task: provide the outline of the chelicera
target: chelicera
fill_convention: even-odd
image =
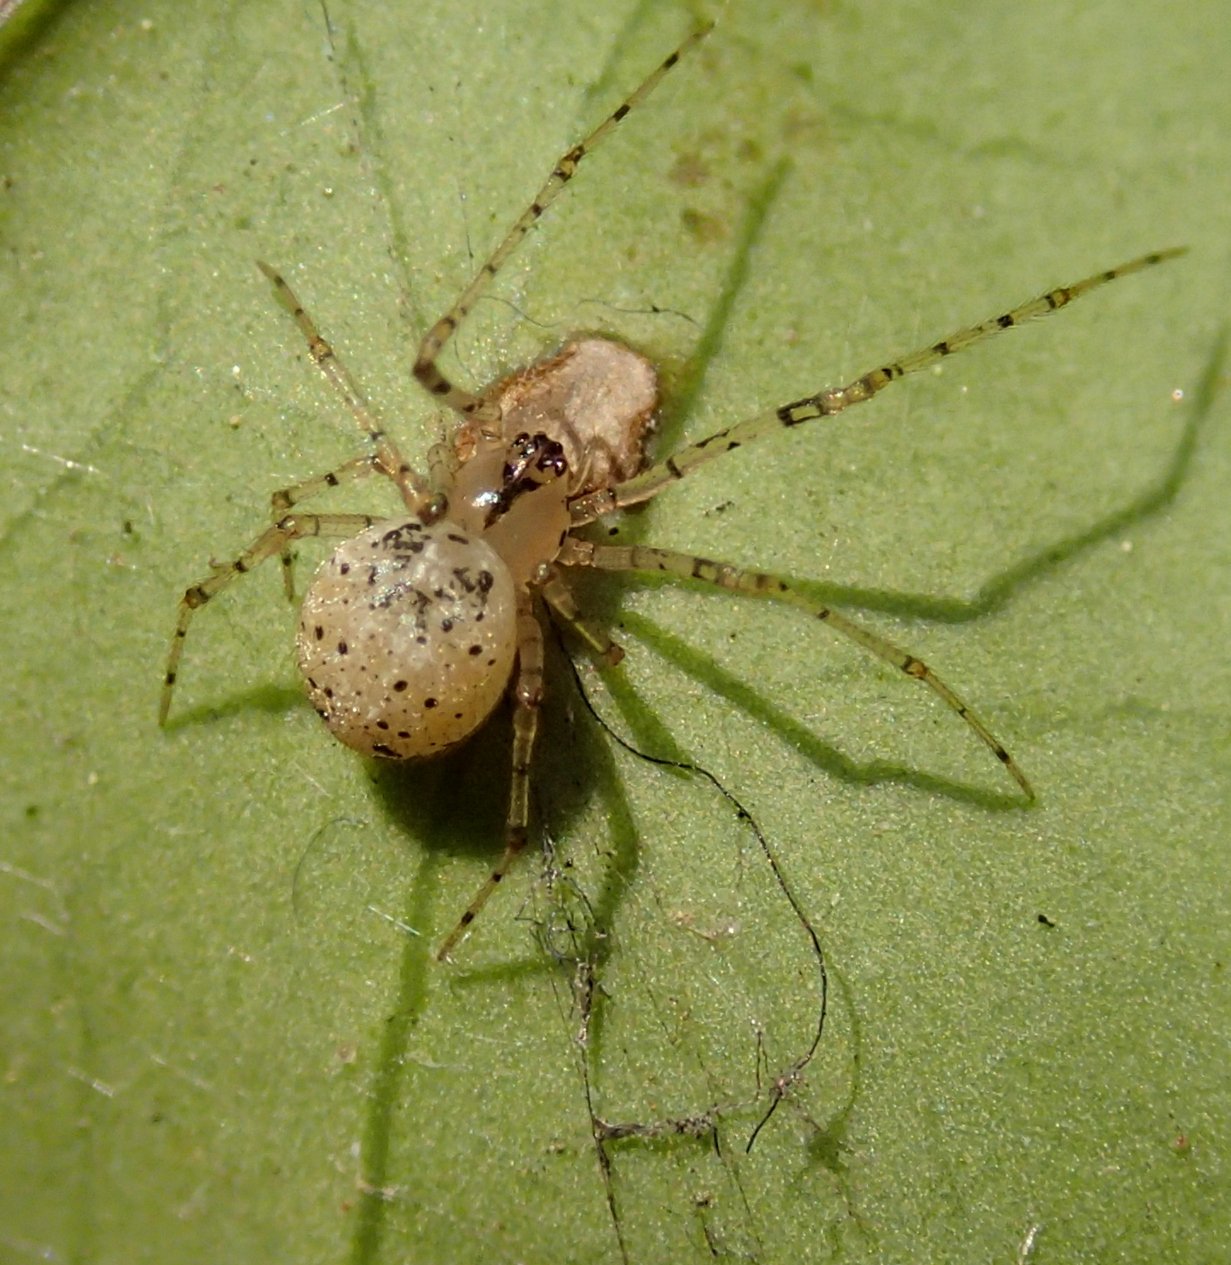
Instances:
[[[706,30],[698,30],[595,129],[559,159],[548,179],[450,310],[426,333],[413,372],[428,392],[459,417],[450,435],[429,452],[426,474],[407,461],[286,281],[264,262],[259,265],[305,337],[312,358],[367,436],[366,452],[336,469],[273,494],[273,524],[232,560],[185,590],[161,692],[160,723],[166,720],[192,615],[232,581],[270,558],[280,557],[289,595],[292,543],[308,536],[342,541],[316,574],[303,600],[297,636],[298,661],[313,705],[337,739],[364,755],[386,760],[419,760],[451,750],[482,727],[507,695],[512,701],[511,775],[503,854],[437,952],[442,960],[454,948],[528,842],[530,777],[543,691],[544,625],[550,617],[574,632],[601,662],[616,663],[624,652],[577,608],[569,578],[580,571],[653,572],[794,605],[934,691],[988,747],[1029,800],[1034,794],[1025,773],[985,723],[921,659],[772,575],[663,548],[596,543],[582,529],[619,510],[649,501],[704,463],[763,437],[868,401],[890,384],[983,339],[1065,306],[1095,288],[1173,257],[1179,249],[1152,253],[1057,289],[855,378],[756,415],[650,464],[646,447],[659,397],[656,371],[645,357],[614,339],[590,337],[570,341],[558,352],[473,394],[447,379],[439,366],[440,353],[515,249],[573,176],[581,162],[646,96]],[[398,517],[304,513],[298,503],[326,490],[376,474],[393,482],[405,507]]]

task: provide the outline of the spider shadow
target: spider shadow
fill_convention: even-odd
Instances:
[[[577,932],[594,953],[617,915],[619,903],[638,868],[637,831],[608,746],[594,721],[580,703],[564,649],[552,638],[548,643],[546,686],[532,770],[532,839],[545,841],[542,850],[532,845],[509,873],[514,875],[537,864],[549,887],[561,876],[567,884],[571,867],[567,847],[558,857],[546,841],[557,838],[572,842],[577,821],[597,794],[603,801],[607,836],[597,847],[603,863],[597,890],[584,896],[587,927]],[[480,859],[492,865],[504,847],[512,742],[511,709],[506,702],[473,737],[456,750],[431,760],[405,763],[368,761],[373,790],[386,816],[438,858]],[[466,969],[463,946],[456,951],[463,961],[453,978],[470,983],[545,971],[552,968],[551,955],[535,954],[496,966]],[[484,918],[497,917],[513,895],[500,890],[477,920],[472,936],[481,936]],[[517,916],[545,930],[526,900]],[[471,893],[467,890],[448,915],[460,916]],[[447,915],[437,929],[443,934],[451,924]]]
[[[595,926],[585,935],[597,945],[617,915],[620,897],[637,871],[637,833],[607,741],[581,701],[565,650],[556,638],[549,638],[547,684],[532,774],[533,836],[571,839],[576,820],[597,793],[603,800],[609,835],[600,848],[609,864],[597,891],[585,900]],[[455,749],[433,759],[403,762],[368,759],[364,761],[374,794],[385,817],[396,824],[408,846],[413,839],[435,858],[469,858],[494,863],[504,846],[512,744],[511,712],[506,700],[475,735]],[[284,717],[308,707],[301,686],[268,683],[232,692],[220,701],[199,704],[174,712],[165,727],[168,732],[210,725],[255,712]],[[551,961],[537,954],[509,964],[456,974],[469,980],[547,970]],[[408,901],[416,909],[433,903],[430,892],[416,891]],[[532,845],[513,872],[534,866],[536,849]],[[426,882],[436,885],[435,866],[428,866]],[[465,901],[445,913],[460,915]],[[486,914],[501,904],[498,893]],[[561,854],[567,879],[567,850]],[[437,930],[447,932],[447,916]],[[322,728],[318,740],[330,741]]]
[[[502,842],[507,801],[511,728],[507,707],[502,705],[477,734],[457,748],[428,760],[404,761],[365,760],[374,792],[387,816],[399,824],[409,836],[427,841],[427,845],[438,853],[461,857],[497,856]]]
[[[983,584],[971,599],[938,598],[933,595],[827,585],[807,580],[795,581],[810,597],[837,605],[946,624],[963,624],[997,614],[1030,585],[1053,574],[1129,529],[1143,524],[1169,510],[1187,482],[1216,401],[1225,364],[1231,327],[1225,327],[1217,334],[1198,381],[1190,409],[1168,461],[1155,479],[1123,504],[1081,529],[1033,552]]]
[[[1217,336],[1205,364],[1187,418],[1165,467],[1152,482],[1118,507],[1077,532],[1046,545],[985,582],[971,599],[826,584],[807,579],[784,578],[811,599],[826,605],[877,612],[899,618],[957,625],[983,620],[1002,611],[1026,589],[1127,531],[1168,511],[1188,480],[1217,396],[1231,332],[1224,327]],[[611,609],[608,617],[713,694],[719,695],[800,752],[826,775],[864,786],[890,781],[994,811],[1024,808],[1020,794],[986,789],[882,760],[858,762],[823,740],[760,690],[721,666],[717,661],[643,615]],[[633,725],[637,743],[654,743],[653,727],[638,719],[638,706],[626,697],[617,701],[626,720]],[[701,596],[726,600],[729,596],[708,585],[683,583]],[[650,588],[676,583],[663,577],[638,577],[631,583]],[[643,521],[633,520],[628,527],[628,537],[639,540],[644,534]],[[586,601],[609,601],[605,595]]]
[[[174,709],[163,727],[166,733],[216,723],[254,712],[275,716],[286,715],[302,707],[306,701],[302,687],[266,683],[230,693],[223,701],[202,703]]]

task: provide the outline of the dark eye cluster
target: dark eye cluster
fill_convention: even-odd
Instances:
[[[502,474],[502,486],[497,498],[496,514],[504,514],[519,496],[565,475],[569,470],[563,444],[541,433],[530,435],[522,432],[509,444],[508,455]]]

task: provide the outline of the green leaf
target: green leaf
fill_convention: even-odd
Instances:
[[[793,610],[629,578],[584,585],[586,606],[630,652],[608,681],[582,663],[585,692],[613,729],[647,755],[703,766],[756,822],[824,947],[830,983],[826,1032],[803,1076],[788,1078],[816,1028],[817,963],[748,823],[709,780],[631,755],[592,721],[557,655],[535,794],[555,866],[523,861],[447,968],[430,956],[498,855],[509,736],[499,720],[460,756],[416,771],[376,773],[328,739],[299,693],[276,567],[234,586],[192,625],[170,727],[155,726],[159,683],[179,593],[260,533],[271,492],[353,456],[360,440],[252,261],[283,270],[408,451],[424,455],[444,427],[409,375],[416,338],[451,302],[560,155],[691,29],[690,7],[474,4],[304,6],[252,0],[228,6],[24,6],[0,32],[0,196],[3,200],[0,599],[8,673],[3,741],[0,1242],[12,1260],[161,1261],[681,1261],[730,1255],[763,1261],[1213,1261],[1227,1257],[1228,821],[1228,463],[1225,340],[1231,110],[1211,37],[1225,22],[1214,4],[861,6],[777,2],[722,10],[712,35],[584,166],[462,330],[449,368],[477,386],[585,328],[617,334],[653,355],[665,374],[662,450],[856,374],[1054,286],[1150,250],[1185,243],[1192,253],[893,387],[873,404],[724,457],[627,519],[624,537],[776,571],[919,652],[990,722],[1040,790],[1032,809],[953,714]],[[388,493],[358,487],[331,504],[378,513]],[[606,1183],[594,1143],[595,1119],[631,1136],[608,1142]]]

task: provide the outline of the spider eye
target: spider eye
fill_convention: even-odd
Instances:
[[[511,442],[502,474],[502,497],[506,507],[520,493],[531,490],[550,480],[563,477],[569,470],[563,444],[539,432],[532,436],[523,432]]]
[[[549,473],[556,478],[563,477],[568,468],[565,454],[562,444],[556,441],[547,440],[541,435],[539,438],[546,440],[541,447],[536,463],[536,468],[545,473]]]

